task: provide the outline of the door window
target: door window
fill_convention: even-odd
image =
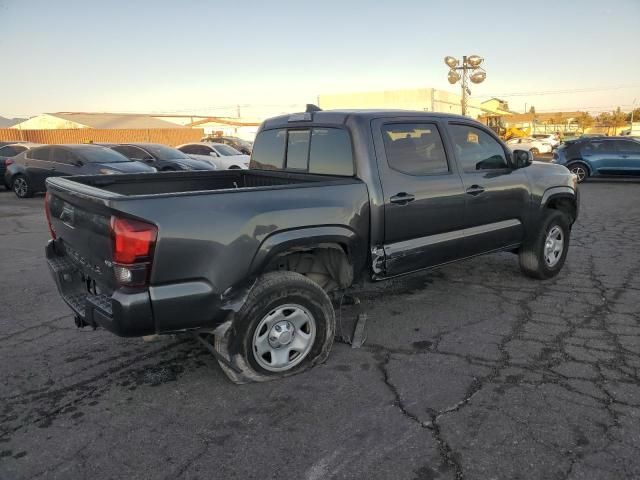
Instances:
[[[435,124],[419,123],[407,123],[397,124],[386,124],[382,128],[382,132],[388,164],[393,169],[409,175],[427,175],[440,174],[449,172],[449,168],[440,134]]]
[[[74,165],[78,162],[78,158],[71,152],[65,149],[61,148],[53,148],[52,151],[53,151],[51,161],[62,164],[69,165]]]
[[[43,148],[38,148],[31,150],[28,154],[29,158],[48,161],[51,149],[50,147],[41,147]]]
[[[615,142],[617,149],[620,153],[627,154],[640,154],[640,142],[636,142],[623,140],[620,140]]]
[[[130,159],[137,160],[153,160],[153,157],[148,153],[140,148],[133,146],[117,146],[112,149]]]
[[[333,128],[313,128],[311,136],[311,141],[309,159],[309,173],[348,176],[353,176],[354,169],[351,142],[349,134],[346,130]]]
[[[455,152],[462,169],[466,172],[472,172],[480,170],[495,169],[504,169],[509,167],[504,150],[499,142],[487,133],[480,129],[472,126],[466,125],[452,124],[449,126],[451,133]]]

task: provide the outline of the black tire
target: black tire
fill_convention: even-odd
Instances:
[[[559,273],[563,266],[568,252],[570,237],[570,223],[566,215],[559,211],[550,209],[545,212],[541,224],[540,229],[535,232],[531,236],[520,249],[519,256],[520,267],[522,272],[526,275],[538,279],[546,279],[554,277]],[[556,228],[559,228],[562,234],[562,250],[553,264],[550,265],[545,258],[545,249],[548,235]]]
[[[27,177],[21,174],[15,176],[12,181],[12,189],[18,198],[28,198],[33,197],[34,193]]]
[[[221,355],[241,370],[241,373],[235,372],[221,362],[220,365],[231,380],[237,383],[246,383],[252,381],[266,381],[297,374],[325,361],[332,347],[335,333],[335,316],[333,306],[326,292],[317,284],[303,275],[288,271],[279,271],[265,274],[260,278],[252,289],[244,304],[235,315],[232,325],[224,336],[216,336],[215,348]],[[273,312],[291,305],[300,306],[310,314],[315,326],[315,335],[309,351],[296,364],[285,370],[271,371],[261,366],[254,349],[254,335],[259,325]]]
[[[568,166],[569,171],[577,176],[578,180],[578,183],[582,183],[590,176],[590,172],[589,168],[585,163],[581,162],[574,162]]]
[[[228,168],[230,169],[241,169],[241,167],[234,165],[233,165]]]

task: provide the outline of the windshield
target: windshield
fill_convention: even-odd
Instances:
[[[232,147],[222,144],[215,144],[213,147],[220,155],[227,156],[242,155],[242,153]]]
[[[141,147],[148,151],[155,157],[160,160],[170,160],[185,159],[189,159],[189,157],[181,151],[174,148],[162,145],[141,145]]]
[[[107,147],[91,146],[87,145],[73,148],[74,153],[79,154],[85,162],[92,163],[118,163],[128,162],[132,161],[119,153]]]

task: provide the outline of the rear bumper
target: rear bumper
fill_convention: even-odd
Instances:
[[[239,308],[238,295],[243,295],[244,291],[226,297],[216,294],[209,283],[201,281],[195,281],[160,285],[141,291],[123,288],[116,290],[110,295],[89,293],[82,272],[70,258],[56,251],[55,241],[50,240],[46,247],[46,256],[48,265],[59,292],[65,302],[85,324],[95,327],[102,327],[119,336],[128,337],[142,336],[159,333],[169,333],[204,328],[214,328],[224,322],[231,311],[235,311]]]
[[[102,294],[95,295],[88,292],[81,273],[69,258],[56,254],[54,241],[49,241],[46,248],[46,255],[49,268],[60,294],[65,302],[85,324],[95,327],[102,327],[119,336],[141,336],[155,333],[155,328],[149,294],[147,291],[130,293],[117,290],[110,296]]]

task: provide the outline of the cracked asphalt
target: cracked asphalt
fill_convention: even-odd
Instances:
[[[337,342],[327,363],[306,373],[277,382],[237,386],[228,381],[212,357],[192,339],[171,336],[152,342],[118,338],[104,331],[77,330],[45,267],[42,250],[48,236],[40,197],[19,202],[12,193],[0,191],[0,266],[0,479],[164,478],[169,479],[330,479],[617,479],[640,478],[640,181],[603,181],[583,184],[581,215],[573,231],[567,263],[558,278],[540,282],[523,277],[512,253],[495,254],[372,287],[360,294],[368,318],[365,347],[356,350]],[[344,307],[340,316],[346,329],[355,307]]]

